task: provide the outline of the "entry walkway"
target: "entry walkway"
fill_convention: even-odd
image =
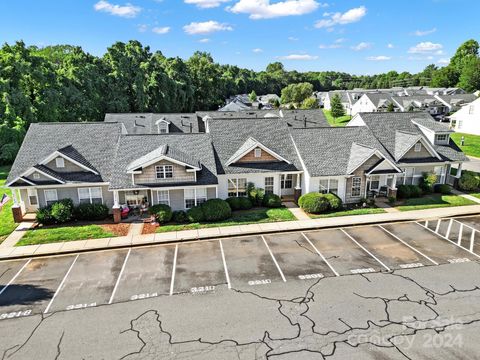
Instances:
[[[10,248],[14,246],[24,235],[26,231],[32,227],[34,223],[33,221],[25,221],[20,223],[17,227],[0,245],[0,249],[3,248]]]
[[[284,204],[295,217],[299,220],[311,220],[311,219],[299,206],[292,202],[285,202]]]
[[[480,213],[480,205],[468,205],[470,206],[450,207],[400,212],[326,218],[283,222],[234,226],[180,231],[161,233],[100,239],[74,241],[37,245],[0,247],[0,259],[78,252],[125,247],[140,245],[150,245],[160,243],[167,243],[205,239],[223,238],[227,237],[260,234],[276,233],[285,231],[312,230],[318,229],[393,222],[408,221],[417,221],[458,216],[476,215]]]
[[[480,204],[480,199],[468,194],[462,192],[455,189],[453,189],[452,192],[453,194],[458,195],[474,202]]]

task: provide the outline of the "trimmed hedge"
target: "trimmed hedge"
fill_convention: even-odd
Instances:
[[[328,198],[323,194],[315,192],[311,192],[313,193],[309,193],[302,195],[299,199],[299,206],[304,210],[309,213],[313,214],[317,214],[325,212],[330,208],[330,204]]]
[[[74,208],[74,215],[75,219],[80,220],[103,220],[107,218],[109,213],[109,210],[107,206],[102,204],[91,204],[81,204]]]
[[[149,214],[154,215],[159,223],[165,223],[169,222],[172,218],[172,212],[171,207],[165,204],[158,204],[151,206],[148,210]]]
[[[436,184],[434,187],[434,191],[435,193],[439,193],[445,195],[451,194],[451,190],[452,190],[451,186],[447,184]]]
[[[231,217],[232,210],[228,202],[224,200],[220,199],[210,199],[201,205],[201,209],[203,213],[203,219],[206,221],[219,221],[227,219]]]
[[[479,187],[480,183],[480,179],[478,175],[472,172],[468,171],[463,171],[458,184],[460,189],[466,191],[473,191],[477,189]]]
[[[252,201],[247,197],[230,197],[226,199],[227,202],[230,206],[233,211],[238,210],[247,210],[252,208],[253,206]]]
[[[416,198],[422,196],[422,190],[419,186],[413,185],[399,185],[397,189],[397,197],[401,199]]]
[[[240,210],[248,210],[252,208],[253,206],[252,202],[251,201],[248,197],[240,197]]]
[[[343,206],[341,199],[336,195],[331,193],[324,194],[324,196],[328,199],[330,210],[337,210],[342,208]]]
[[[204,215],[201,206],[196,206],[187,210],[186,213],[187,217],[189,222],[194,223],[200,222],[204,220]]]
[[[266,194],[263,199],[263,204],[265,207],[272,208],[277,208],[282,206],[281,199],[278,195],[274,194]]]
[[[41,224],[46,225],[50,225],[55,223],[55,219],[52,217],[51,212],[51,208],[49,207],[44,207],[39,209],[38,209],[36,213],[36,221]]]
[[[188,217],[186,212],[181,210],[179,211],[174,211],[172,214],[172,220],[177,223],[184,223],[188,222]]]

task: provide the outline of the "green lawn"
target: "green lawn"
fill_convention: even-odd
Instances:
[[[480,193],[469,193],[469,195],[473,196],[479,199],[480,199]]]
[[[472,156],[480,158],[480,136],[461,133],[451,133],[451,137],[466,155]],[[465,138],[464,146],[461,146],[461,137],[464,136]]]
[[[165,232],[206,228],[221,227],[239,225],[245,225],[255,223],[265,223],[283,221],[289,221],[296,220],[295,216],[286,208],[280,208],[272,209],[263,208],[259,209],[255,209],[242,211],[236,211],[232,213],[232,217],[229,219],[224,221],[208,223],[197,223],[173,225],[169,224],[158,227],[156,232]]]
[[[26,233],[16,245],[17,246],[31,245],[69,241],[115,237],[118,236],[112,232],[105,231],[100,225],[85,225],[83,226],[73,226],[42,228],[30,230],[27,230]]]
[[[12,198],[11,192],[3,187],[10,168],[9,166],[0,166],[0,200],[4,193],[5,193],[10,197],[10,201],[6,204],[3,207],[0,211],[0,244],[17,226],[13,220],[13,216],[11,211],[11,207],[13,203]]]
[[[341,117],[336,119],[333,118],[330,111],[325,109],[323,109],[323,112],[328,122],[331,126],[341,127],[346,125],[351,119],[351,116],[347,115]]]
[[[321,218],[337,217],[346,216],[361,215],[374,214],[385,213],[384,209],[378,208],[358,208],[360,209],[342,210],[344,211],[331,212],[323,214],[309,214],[309,215],[312,219]]]
[[[463,197],[456,195],[445,195],[436,194],[432,195],[426,196],[419,198],[414,198],[405,200],[402,205],[395,207],[401,211],[406,211],[426,209],[432,208],[449,207],[454,206],[475,205],[476,203]]]

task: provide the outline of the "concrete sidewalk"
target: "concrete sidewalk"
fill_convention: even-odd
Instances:
[[[72,241],[47,244],[15,247],[11,246],[0,248],[0,259],[19,258],[23,257],[72,253],[143,245],[147,245],[204,239],[261,234],[288,231],[311,230],[334,227],[342,227],[380,223],[424,220],[448,217],[480,214],[480,205],[469,205],[471,206],[451,207],[402,212],[349,216],[317,219],[270,223],[233,226],[161,233],[100,239]]]

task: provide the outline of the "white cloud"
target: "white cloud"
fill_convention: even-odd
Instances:
[[[229,0],[184,0],[185,3],[195,5],[200,8],[214,8],[219,6],[223,3],[231,1]]]
[[[295,37],[291,36],[287,38],[289,39],[288,40],[293,41],[297,41],[300,39]]]
[[[141,8],[128,3],[123,6],[119,5],[112,4],[104,0],[100,0],[93,6],[96,11],[104,12],[108,13],[112,15],[128,18],[132,18],[137,16],[141,12]]]
[[[387,48],[391,49],[394,48],[394,45],[390,43],[388,45],[387,43]]]
[[[329,17],[329,19],[323,19],[316,22],[315,25],[316,28],[330,28],[336,25],[343,25],[356,22],[360,20],[366,15],[367,11],[366,7],[361,6],[357,8],[353,8],[343,13],[338,12],[334,13],[323,13],[324,17]]]
[[[426,42],[421,42],[414,46],[409,49],[408,52],[414,54],[423,54],[427,53],[438,52],[437,53],[442,50],[443,47],[444,46],[438,43]]]
[[[146,32],[148,30],[148,26],[145,24],[139,24],[138,27],[138,31],[141,32]]]
[[[444,65],[448,65],[450,63],[450,59],[446,58],[442,58],[438,60],[437,63]]]
[[[190,35],[203,34],[207,34],[220,31],[232,31],[233,29],[231,26],[225,23],[218,23],[220,22],[210,20],[205,22],[193,22],[189,24],[184,26],[183,28],[186,33]]]
[[[417,31],[413,32],[413,35],[418,36],[425,36],[433,33],[437,31],[437,29],[435,28],[433,28],[429,30],[415,30]]]
[[[208,38],[203,38],[198,41],[200,43],[208,43],[212,40]]]
[[[256,48],[251,50],[255,53],[262,53],[263,51],[264,50],[260,48]]]
[[[271,4],[269,0],[240,0],[232,6],[226,9],[234,13],[240,13],[249,14],[249,18],[257,20],[260,19],[267,19],[286,16],[298,15],[302,15],[310,13],[314,11],[318,8],[328,6],[328,4],[323,4],[313,0],[287,0]]]
[[[378,56],[371,56],[366,58],[366,60],[373,61],[384,61],[391,60],[391,57],[382,55]]]
[[[324,45],[326,44],[322,44],[318,46],[320,47],[318,48],[323,49],[333,49],[342,48],[343,46],[339,44],[332,44]]]
[[[360,51],[371,48],[372,46],[372,44],[367,42],[360,42],[360,43],[356,45],[351,47],[352,50],[356,51]]]
[[[348,39],[343,38],[339,38],[335,40],[334,43],[338,44],[343,43]]]
[[[305,54],[292,54],[284,56],[279,56],[278,59],[283,60],[313,60],[318,59],[318,56],[311,55]]]
[[[157,34],[164,34],[168,33],[171,29],[170,27],[155,27],[152,29],[152,33],[153,32]]]

